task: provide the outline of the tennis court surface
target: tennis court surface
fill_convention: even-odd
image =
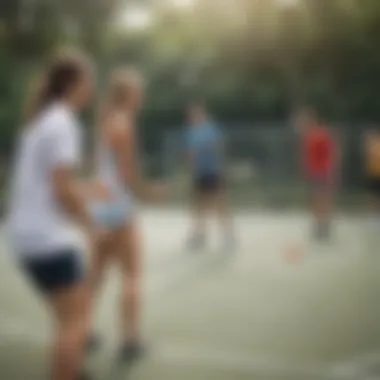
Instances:
[[[120,380],[124,379],[139,380],[297,380],[301,379],[330,380],[380,380],[380,237],[370,233],[360,219],[339,218],[336,223],[336,237],[330,245],[311,245],[308,240],[309,221],[304,214],[280,214],[242,213],[236,216],[239,241],[237,253],[225,254],[218,249],[218,227],[210,225],[210,246],[204,253],[192,254],[183,249],[189,225],[187,215],[182,211],[143,211],[141,220],[144,249],[143,294],[144,333],[150,348],[148,356],[144,360],[130,368],[115,365],[114,354],[118,338],[117,332],[118,318],[116,303],[118,295],[118,276],[115,270],[109,271],[94,317],[96,329],[104,336],[104,347],[88,359],[88,366],[98,379]],[[0,380],[24,380],[43,379],[48,361],[49,319],[42,303],[30,289],[11,261],[4,230],[1,234],[0,287]],[[289,260],[287,253],[294,251],[303,253],[303,257],[298,261]]]

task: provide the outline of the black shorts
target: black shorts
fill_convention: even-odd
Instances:
[[[367,181],[367,189],[370,194],[371,195],[380,198],[380,176],[379,178],[375,177],[376,178],[368,178]]]
[[[81,281],[84,275],[84,268],[81,255],[75,248],[63,249],[58,252],[53,252],[49,255],[29,255],[21,260],[21,265],[31,280],[38,289],[44,293],[49,293],[72,286]]]
[[[216,173],[209,173],[211,174],[207,174],[201,175],[196,177],[194,181],[194,188],[196,193],[205,194],[216,193],[223,189],[224,185],[224,181],[221,175]]]

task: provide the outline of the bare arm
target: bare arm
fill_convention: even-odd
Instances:
[[[72,127],[64,124],[59,126],[53,131],[49,137],[49,142],[48,146],[51,163],[51,177],[54,196],[60,203],[69,216],[88,231],[92,231],[94,227],[92,220],[87,211],[86,204],[84,196],[79,179],[77,177],[77,167],[80,160],[80,146],[79,139]]]
[[[55,167],[52,174],[53,178],[53,187],[55,195],[67,213],[72,217],[74,221],[81,225],[86,230],[91,232],[94,227],[92,219],[88,214],[84,197],[84,192],[79,181],[77,179],[75,169],[69,165],[62,164]]]
[[[192,170],[194,168],[195,162],[195,157],[194,150],[192,146],[193,145],[192,143],[191,136],[189,136],[189,131],[185,131],[182,149],[182,159],[184,160],[184,164],[190,169]]]
[[[218,158],[223,164],[224,162],[226,157],[225,156],[225,140],[223,135],[219,130],[217,133],[216,140],[214,146],[215,153]]]

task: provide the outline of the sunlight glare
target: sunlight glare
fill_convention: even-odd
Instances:
[[[139,30],[144,30],[148,28],[152,25],[153,21],[153,16],[150,10],[146,8],[140,7],[134,6],[136,7],[129,7],[121,14],[119,19],[117,23],[120,28],[141,31]]]
[[[281,7],[287,8],[296,6],[298,2],[298,0],[276,0],[277,5]]]
[[[167,0],[169,4],[176,8],[181,9],[188,9],[194,6],[195,0]]]

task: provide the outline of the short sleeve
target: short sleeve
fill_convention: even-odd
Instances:
[[[65,120],[60,120],[49,129],[48,135],[46,140],[48,157],[45,158],[50,162],[50,166],[63,165],[71,165],[75,166],[79,164],[81,156],[80,141],[79,131],[78,131],[76,126]]]
[[[330,148],[332,144],[332,140],[330,134],[326,133],[323,133],[319,135],[317,141],[318,145],[322,147],[325,151],[326,150]]]
[[[209,131],[210,135],[214,140],[218,140],[221,139],[222,136],[221,131],[218,125],[214,123],[211,123],[209,126]]]
[[[212,124],[211,126],[211,130],[212,140],[219,146],[223,146],[224,142],[222,131],[218,125],[216,124]]]
[[[184,131],[183,138],[183,145],[185,150],[192,150],[194,147],[194,142],[193,144],[194,138],[193,140],[192,135],[188,129]]]

